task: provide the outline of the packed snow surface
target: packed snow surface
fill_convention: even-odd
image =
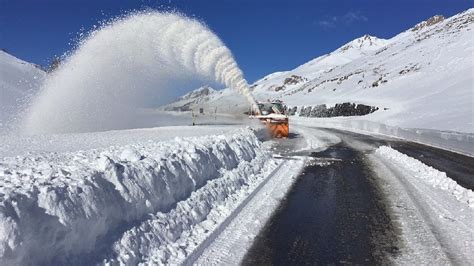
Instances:
[[[235,216],[229,223],[225,229],[207,246],[203,247],[196,260],[186,260],[196,265],[236,265],[241,264],[245,255],[250,248],[255,238],[263,228],[279,205],[286,194],[299,175],[301,170],[305,164],[306,158],[293,157],[282,163],[275,173],[267,178],[261,189],[256,191],[255,195],[249,195],[250,200]]]
[[[238,129],[224,134],[195,137],[177,138],[163,142],[151,139],[146,142],[66,152],[41,152],[0,159],[0,264],[77,263],[93,263],[107,258],[112,261],[133,262],[159,255],[159,262],[169,262],[180,259],[195,246],[200,237],[195,235],[215,226],[212,219],[202,223],[205,219],[226,211],[221,208],[231,201],[228,197],[258,184],[277,164],[261,146],[254,132],[248,129]],[[116,239],[123,233],[122,239]]]
[[[382,146],[375,150],[376,154],[390,161],[398,166],[399,168],[404,169],[413,177],[420,179],[436,188],[446,191],[455,197],[459,201],[468,205],[469,207],[474,208],[474,192],[461,186],[458,184],[444,173],[415,159],[397,151],[387,146]]]
[[[374,153],[369,155],[370,160],[380,180],[381,188],[386,196],[394,215],[393,219],[400,231],[400,238],[402,242],[400,246],[400,254],[394,259],[393,264],[408,265],[422,264],[431,265],[446,265],[450,264],[469,265],[474,259],[474,227],[473,191],[461,187],[443,173],[416,160],[390,148],[382,146]]]

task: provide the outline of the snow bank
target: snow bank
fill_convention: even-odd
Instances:
[[[343,129],[358,130],[386,135],[437,147],[469,155],[474,155],[474,134],[470,133],[452,132],[426,129],[404,128],[392,126],[377,122],[360,119],[348,118],[349,117],[331,118],[313,118],[291,117],[291,123],[299,125],[338,128]]]
[[[140,143],[93,150],[56,153],[55,152],[5,158],[0,161],[0,265],[53,263],[57,264],[74,263],[92,263],[104,258],[105,254],[111,252],[111,245],[130,228],[152,217],[156,228],[167,228],[167,230],[154,230],[154,238],[172,240],[211,212],[213,202],[217,199],[222,200],[241,186],[247,186],[263,168],[270,155],[262,149],[254,133],[247,128],[223,135],[183,138],[177,138],[172,141]],[[129,250],[135,251],[136,244],[144,245],[139,237]],[[140,229],[150,225],[144,222]],[[133,233],[127,232],[122,239]],[[270,163],[265,167],[275,166]]]
[[[135,265],[141,262],[152,265],[170,264],[174,265],[181,264],[195,252],[200,249],[203,242],[219,233],[224,222],[256,188],[271,176],[270,171],[277,166],[277,162],[261,156],[250,163],[243,163],[231,171],[224,171],[221,178],[211,180],[203,187],[192,193],[190,197],[184,201],[179,202],[175,208],[169,212],[160,212],[152,215],[146,220],[125,232],[122,237],[113,244],[113,253],[108,263],[118,263],[122,265]]]
[[[262,189],[255,189],[250,196],[246,198],[247,204],[244,203],[239,206],[246,205],[239,211],[235,211],[235,216],[228,224],[222,232],[207,246],[205,246],[201,249],[202,253],[196,252],[196,260],[193,260],[192,255],[185,261],[185,265],[241,265],[243,259],[252,245],[253,241],[269,220],[274,212],[279,206],[282,200],[288,192],[307,162],[307,157],[293,157],[289,160],[286,160],[278,166],[276,171],[262,182]]]
[[[467,204],[472,208],[474,208],[474,192],[461,186],[446,175],[446,173],[438,171],[438,170],[427,165],[415,159],[397,151],[387,146],[380,146],[374,153],[387,160],[408,172],[412,176],[419,179],[432,186],[446,191],[453,195],[458,200]]]

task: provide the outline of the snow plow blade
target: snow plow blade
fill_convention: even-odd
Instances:
[[[288,138],[289,134],[289,126],[287,118],[285,121],[268,121],[266,122],[266,126],[271,136],[275,138]]]
[[[249,118],[253,119],[255,118],[260,120],[266,127],[268,131],[270,136],[274,138],[289,138],[289,119],[285,109],[283,106],[283,102],[279,100],[275,100],[271,101],[270,100],[266,102],[257,102],[257,106],[249,109]]]

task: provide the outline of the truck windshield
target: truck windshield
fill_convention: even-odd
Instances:
[[[262,115],[275,114],[283,114],[283,108],[282,104],[278,103],[259,103],[258,106],[260,110]]]

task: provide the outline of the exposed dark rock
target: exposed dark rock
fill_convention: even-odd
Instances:
[[[179,111],[183,112],[192,110],[191,109],[191,106],[192,102],[185,104],[181,106],[173,107],[165,109],[168,111]]]
[[[372,87],[378,87],[382,81],[383,77],[381,76],[380,78],[372,83]]]
[[[408,64],[412,66],[405,66],[405,68],[400,71],[399,72],[400,75],[403,75],[413,71],[417,71],[420,70],[421,67],[417,64],[411,65],[413,64]]]
[[[300,76],[296,75],[293,75],[289,77],[284,80],[284,85],[292,85],[297,84],[301,82],[306,81],[306,79]]]
[[[358,104],[348,102],[344,103],[337,104],[333,107],[326,108],[328,107],[324,104],[315,106],[302,106],[300,109],[299,116],[304,117],[326,117],[349,116],[361,116],[369,114],[379,110],[379,108],[374,106],[370,106],[362,104]],[[295,115],[298,108],[294,107],[288,110],[288,115]]]
[[[440,15],[435,15],[427,20],[419,23],[412,28],[412,31],[416,31],[426,27],[428,27],[438,23],[444,21],[444,16]]]
[[[208,96],[214,93],[216,93],[216,90],[208,86],[203,86],[184,95],[178,98],[177,100],[185,100],[201,98],[204,96]]]

